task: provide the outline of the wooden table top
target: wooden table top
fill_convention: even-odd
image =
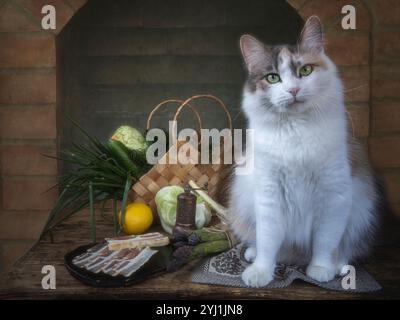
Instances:
[[[174,298],[183,299],[400,299],[400,256],[398,247],[379,247],[368,262],[363,264],[364,268],[373,275],[383,288],[379,292],[365,293],[353,293],[329,291],[297,280],[289,288],[279,289],[259,289],[227,287],[223,286],[198,284],[190,282],[190,273],[197,261],[191,263],[177,272],[165,274],[128,287],[120,288],[95,288],[84,285],[70,275],[64,266],[64,255],[78,246],[89,243],[90,239],[89,220],[87,215],[84,211],[69,219],[54,230],[53,235],[53,243],[46,239],[36,244],[20,259],[16,263],[10,272],[2,275],[0,279],[0,299],[97,299],[170,299]],[[41,283],[43,275],[41,271],[44,265],[53,265],[56,270],[56,290],[46,290],[42,288]],[[112,226],[106,218],[98,217],[98,239],[112,235]]]

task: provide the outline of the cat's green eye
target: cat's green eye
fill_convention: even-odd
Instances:
[[[271,84],[272,84],[276,83],[280,81],[280,76],[278,74],[274,73],[269,73],[271,74],[266,75],[265,79]]]
[[[312,65],[305,65],[300,68],[299,73],[302,76],[307,76],[311,74],[313,70],[313,69]]]

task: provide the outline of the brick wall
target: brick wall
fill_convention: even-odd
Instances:
[[[57,102],[55,37],[74,14],[87,1],[83,0],[0,0],[0,161],[1,172],[0,199],[0,268],[5,269],[34,242],[56,197],[56,193],[42,193],[55,182],[57,168],[54,162],[43,159],[42,154],[54,154],[56,150],[56,106]],[[400,87],[399,32],[400,2],[395,0],[288,0],[294,9],[304,18],[316,13],[323,20],[327,34],[328,51],[338,65],[346,86],[346,101],[356,135],[364,141],[372,160],[384,179],[393,219],[400,216],[400,115],[399,111]],[[45,4],[54,4],[57,9],[57,29],[54,33],[40,30],[41,8]],[[340,27],[340,8],[346,4],[354,4],[357,9],[357,31],[343,31]],[[164,16],[162,6],[158,10],[149,10],[145,20],[152,28],[161,23],[169,27],[182,19],[180,15]],[[220,17],[200,4],[205,1],[199,0],[192,11],[186,13],[197,23],[203,23],[195,17],[200,13],[207,17],[204,21],[218,22]],[[194,47],[189,43],[176,42],[172,48],[190,50]],[[231,6],[233,13],[240,17],[244,11],[234,11],[235,6]],[[261,10],[253,10],[252,15],[263,15]],[[139,16],[129,22],[142,23]],[[165,2],[166,7],[180,0]],[[148,8],[153,9],[151,1],[146,1]],[[210,32],[206,38],[211,40],[214,33]],[[117,24],[122,21],[117,19],[109,23]],[[398,241],[398,228],[393,231]]]
[[[56,155],[56,59],[55,36],[85,1],[71,0],[67,1],[35,0],[0,0],[0,138],[1,195],[0,206],[0,271],[6,269],[34,243],[57,197],[57,191],[44,192],[56,183],[57,165],[55,161],[44,158],[43,154]],[[41,30],[41,9],[44,4],[54,4],[57,9],[57,28],[55,32]]]
[[[371,59],[371,112],[370,125],[371,125],[369,142],[371,159],[382,177],[385,183],[389,207],[393,215],[400,217],[400,2],[395,0],[375,1],[370,0],[366,2],[371,11],[373,20],[372,28]]]

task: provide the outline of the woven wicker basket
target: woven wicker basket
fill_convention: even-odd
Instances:
[[[220,176],[220,172],[223,167],[224,148],[221,148],[219,164],[199,164],[193,163],[189,164],[171,163],[172,152],[171,151],[173,147],[180,149],[180,147],[186,144],[185,148],[189,148],[185,141],[179,141],[173,136],[174,143],[163,157],[145,174],[134,184],[129,195],[130,200],[134,202],[143,202],[151,206],[156,220],[158,221],[157,211],[154,199],[157,192],[165,186],[174,185],[182,186],[190,180],[194,181],[200,186],[207,186],[208,193],[212,198],[216,193]],[[201,118],[199,114],[189,103],[201,99],[207,99],[216,102],[223,109],[227,116],[228,124],[232,132],[232,123],[231,116],[225,104],[217,97],[210,95],[196,95],[184,101],[180,100],[166,100],[157,105],[150,113],[147,122],[147,130],[150,129],[150,125],[152,117],[159,108],[168,104],[175,103],[181,103],[176,112],[173,120],[175,124],[180,113],[184,107],[188,107],[193,111],[196,116],[200,129],[202,128]],[[200,157],[200,150],[192,150],[198,152]]]

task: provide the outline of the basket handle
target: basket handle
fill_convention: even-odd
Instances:
[[[181,112],[184,107],[188,106],[195,113],[199,126],[201,136],[202,123],[201,118],[197,110],[192,107],[189,103],[194,100],[204,98],[213,100],[217,102],[219,106],[223,109],[227,117],[229,127],[231,131],[233,130],[232,119],[230,114],[226,106],[222,101],[222,100],[212,95],[203,94],[205,95],[196,95],[189,98],[184,101],[183,100],[173,99],[166,100],[161,102],[153,108],[148,117],[146,126],[146,130],[150,130],[150,124],[153,116],[156,111],[163,106],[171,102],[180,103],[180,105],[175,114],[173,120],[173,135],[172,139],[175,143],[177,141],[177,137],[174,134],[176,130],[177,119]],[[199,142],[201,142],[201,137]]]
[[[175,125],[176,127],[176,121],[182,109],[187,105],[192,101],[203,98],[210,99],[216,101],[218,104],[224,111],[227,117],[229,127],[232,132],[233,129],[231,116],[226,106],[222,101],[222,100],[212,95],[209,95],[205,94],[203,95],[196,95],[189,98],[184,101],[177,110],[174,117],[173,121],[174,128],[173,132],[177,131],[176,130]]]
[[[152,118],[155,112],[163,106],[170,103],[179,103],[181,104],[185,102],[183,100],[173,99],[169,99],[161,102],[153,108],[148,117],[146,127],[146,131],[150,129],[150,126]],[[186,105],[193,111],[196,117],[199,127],[200,133],[202,128],[202,123],[201,118],[197,110],[187,103]],[[175,143],[177,141],[177,137],[173,136],[172,139]],[[177,117],[176,113],[175,112],[174,121],[176,121]],[[175,133],[175,129],[174,127],[173,133],[175,136],[174,131]]]

